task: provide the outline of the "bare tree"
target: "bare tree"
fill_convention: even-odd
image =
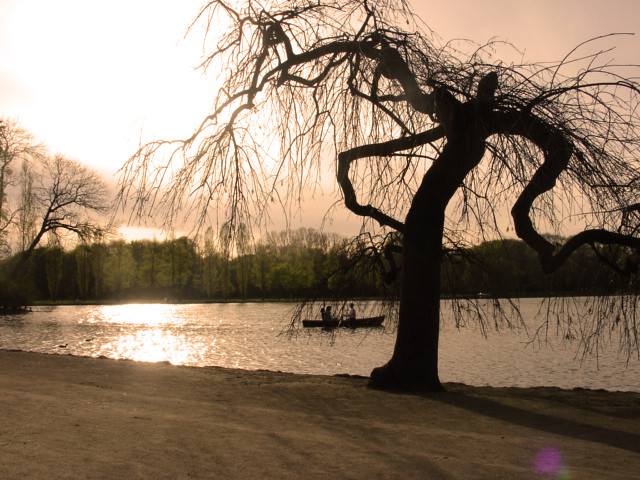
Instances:
[[[103,215],[109,212],[108,190],[100,175],[77,162],[56,154],[53,158],[43,158],[39,163],[39,167],[34,175],[34,183],[32,187],[33,199],[38,216],[33,236],[21,256],[22,263],[30,257],[34,249],[38,246],[45,235],[57,236],[64,232],[77,234],[81,239],[91,239],[101,232],[105,227],[96,215]]]
[[[238,225],[242,217],[266,211],[272,202],[296,201],[307,187],[313,186],[330,160],[347,209],[369,220],[366,226],[401,233],[402,267],[400,306],[396,345],[391,361],[371,373],[372,387],[417,390],[441,390],[438,372],[438,349],[441,265],[443,254],[475,237],[489,237],[500,234],[500,213],[509,205],[515,233],[536,251],[545,272],[555,271],[579,246],[590,245],[611,265],[625,272],[635,272],[636,264],[625,263],[640,246],[638,231],[640,151],[639,84],[630,79],[632,68],[612,65],[601,51],[586,55],[578,48],[557,64],[515,65],[486,60],[498,45],[474,46],[466,53],[448,44],[441,46],[410,12],[405,0],[282,0],[263,4],[249,0],[239,5],[222,0],[206,2],[193,26],[205,26],[207,55],[201,67],[222,74],[222,82],[211,113],[187,140],[159,141],[143,146],[123,168],[121,197],[133,196],[139,213],[165,206],[168,216],[195,212],[204,223],[209,206],[225,209],[231,226]],[[561,245],[551,244],[542,233],[564,217],[579,220],[586,227]],[[613,259],[602,246],[620,245],[626,255]]]
[[[6,248],[6,237],[10,227],[16,219],[22,212],[21,206],[12,204],[9,197],[10,189],[18,184],[18,179],[15,170],[17,166],[22,165],[22,171],[24,175],[29,163],[40,157],[43,153],[43,147],[36,143],[32,135],[21,127],[16,121],[0,118],[0,243]]]

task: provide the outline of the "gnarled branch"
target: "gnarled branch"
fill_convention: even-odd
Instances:
[[[354,187],[349,177],[349,172],[352,162],[358,159],[375,156],[387,156],[401,151],[418,147],[443,138],[445,133],[442,125],[418,134],[384,142],[359,146],[340,153],[338,157],[337,179],[343,193],[346,207],[357,215],[370,217],[382,226],[388,226],[400,232],[405,228],[403,223],[385,214],[371,205],[361,205],[357,200]]]

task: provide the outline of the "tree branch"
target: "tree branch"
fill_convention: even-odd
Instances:
[[[382,226],[388,226],[400,232],[404,230],[403,223],[387,215],[371,205],[362,205],[358,202],[353,185],[349,177],[349,171],[352,162],[358,159],[375,156],[387,156],[400,151],[418,147],[445,137],[442,125],[434,128],[418,134],[380,143],[364,145],[341,152],[338,157],[337,180],[342,190],[346,207],[357,215],[370,217],[376,221]]]
[[[640,239],[631,235],[613,232],[602,229],[591,229],[583,231],[570,238],[559,250],[536,230],[530,217],[530,213],[533,203],[539,196],[552,189],[561,173],[566,170],[569,161],[574,152],[574,147],[562,132],[527,111],[501,115],[499,121],[494,124],[497,133],[521,135],[531,141],[541,149],[544,155],[544,160],[527,184],[512,207],[511,213],[513,218],[516,234],[537,252],[543,269],[547,273],[557,270],[575,250],[584,245],[596,243],[605,244],[613,244],[640,249]],[[636,208],[632,205],[630,209]]]

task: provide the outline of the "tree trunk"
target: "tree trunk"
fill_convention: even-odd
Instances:
[[[391,360],[384,366],[373,370],[368,386],[385,389],[420,391],[441,391],[442,386],[438,377],[438,340],[440,328],[440,268],[442,257],[442,239],[444,224],[444,211],[447,204],[421,198],[426,195],[417,195],[406,219],[402,251],[402,289],[400,295],[400,315],[395,347]],[[424,182],[420,190],[426,187],[429,182]]]
[[[402,289],[401,289],[399,321],[395,347],[392,358],[385,366],[375,369],[371,374],[369,385],[374,388],[416,391],[443,391],[438,374],[438,353],[440,306],[440,280],[444,209],[437,205],[429,204],[427,216],[408,214],[403,243]]]
[[[368,385],[374,388],[413,391],[443,391],[438,374],[438,352],[440,309],[440,281],[445,211],[448,204],[468,173],[480,163],[485,150],[484,137],[476,128],[473,114],[459,115],[442,153],[427,172],[415,195],[404,225],[402,278],[398,330],[394,352],[387,364],[372,371]]]

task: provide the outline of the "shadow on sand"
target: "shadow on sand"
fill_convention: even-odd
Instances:
[[[432,399],[482,415],[543,432],[571,437],[582,440],[602,444],[640,454],[640,434],[625,430],[625,419],[640,417],[640,394],[628,392],[611,392],[576,389],[570,390],[543,387],[532,389],[501,389],[503,395],[496,399],[482,393],[483,388],[476,388],[480,395],[466,393],[454,385],[447,385],[448,391],[442,394],[428,395]],[[574,409],[573,419],[554,415],[553,410],[558,408],[567,409]],[[535,411],[526,407],[542,400],[548,408],[548,412]],[[508,404],[510,399],[517,400],[518,406]],[[608,426],[602,426],[606,421]]]

